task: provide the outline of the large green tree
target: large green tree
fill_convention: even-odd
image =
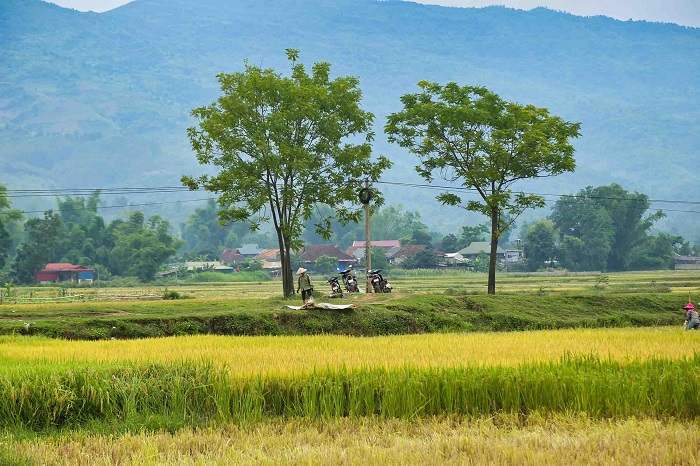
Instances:
[[[433,180],[435,174],[463,189],[476,193],[481,200],[469,200],[464,207],[468,210],[482,213],[490,218],[491,241],[488,281],[488,294],[495,294],[496,253],[499,237],[525,209],[544,206],[544,200],[540,195],[513,192],[512,187],[518,180],[551,176],[575,169],[574,149],[568,140],[579,136],[580,123],[568,122],[557,116],[552,116],[547,109],[505,101],[485,87],[475,86],[460,86],[454,82],[443,85],[422,81],[418,83],[422,92],[401,96],[403,110],[389,115],[385,129],[390,141],[408,149],[419,157],[421,163],[417,168],[418,173],[429,182]],[[462,206],[462,198],[450,191],[436,196],[444,205]]]
[[[100,198],[100,191],[94,191],[89,198],[68,196],[64,199],[57,199],[58,210],[61,220],[61,226],[53,255],[52,260],[91,266],[98,262],[97,250],[105,243],[105,226],[104,219],[97,214]]]
[[[473,226],[462,226],[462,232],[460,238],[460,247],[462,248],[467,246],[473,242],[485,241],[489,230],[489,225],[486,223]]]
[[[218,216],[219,209],[215,201],[211,198],[204,207],[199,208],[181,225],[182,237],[186,244],[183,249],[190,254],[201,256],[207,255],[213,258],[218,258],[220,252],[227,247],[235,247],[239,246],[249,227],[246,223],[236,222],[225,224],[221,223]]]
[[[196,177],[182,176],[183,183],[192,189],[202,188],[217,193],[223,221],[248,221],[255,230],[263,220],[272,219],[277,236],[281,258],[284,296],[289,297],[295,293],[290,254],[302,246],[303,221],[310,219],[315,203],[326,203],[341,222],[360,221],[363,211],[357,204],[358,180],[377,181],[390,162],[384,156],[371,160],[372,125],[373,115],[360,107],[361,95],[358,78],[349,76],[330,79],[330,63],[323,62],[315,63],[309,74],[303,64],[297,63],[298,51],[288,48],[287,56],[292,66],[291,76],[287,77],[276,72],[246,63],[244,71],[231,74],[219,73],[218,78],[223,95],[210,105],[192,110],[200,125],[188,129],[192,147],[200,164],[217,166],[218,173]],[[330,217],[319,220],[316,228],[327,238],[331,234]]]
[[[19,246],[12,267],[12,276],[20,283],[32,283],[36,272],[41,269],[52,260],[61,228],[61,220],[59,215],[50,210],[45,212],[43,218],[30,218],[25,224],[25,239]]]
[[[535,271],[545,266],[545,263],[557,258],[557,235],[552,221],[547,219],[542,219],[529,227],[525,232],[524,243],[525,256],[527,260],[528,267],[531,271]]]
[[[11,249],[13,243],[13,239],[11,234],[12,226],[22,218],[22,213],[17,210],[10,209],[11,204],[7,196],[7,191],[5,185],[0,185],[0,269],[4,268],[6,264],[9,250]]]
[[[136,276],[142,281],[152,280],[159,269],[166,260],[175,254],[182,244],[170,234],[170,223],[157,216],[150,217],[146,222],[144,215],[140,212],[134,212],[126,222],[120,222],[113,230],[115,241],[114,248],[109,252],[110,272],[119,275],[129,275]]]
[[[606,186],[590,187],[580,190],[575,196],[564,196],[557,201],[550,216],[562,237],[569,236],[577,238],[583,242],[583,248],[574,248],[585,252],[588,259],[582,262],[575,258],[579,254],[563,252],[571,259],[569,266],[577,270],[606,270],[619,271],[629,269],[632,259],[632,253],[637,246],[647,241],[648,233],[653,224],[665,215],[660,211],[645,215],[651,203],[646,195],[636,192],[629,192],[616,183]],[[577,244],[571,241],[567,244]]]

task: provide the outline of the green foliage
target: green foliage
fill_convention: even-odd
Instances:
[[[389,268],[389,264],[386,251],[383,247],[372,246],[371,249],[371,261],[372,269],[379,269],[386,270]]]
[[[432,236],[427,229],[421,229],[419,230],[413,230],[410,237],[405,237],[401,238],[401,245],[421,245],[432,246]]]
[[[245,63],[244,71],[231,74],[218,74],[222,95],[214,104],[193,110],[192,114],[199,122],[199,127],[189,128],[188,134],[199,163],[218,167],[219,173],[197,177],[183,176],[181,181],[192,189],[203,188],[219,195],[218,201],[222,208],[220,220],[250,222],[255,230],[261,221],[255,217],[266,208],[278,235],[283,274],[284,296],[292,296],[293,288],[289,253],[300,248],[304,221],[310,218],[316,203],[323,203],[331,207],[341,222],[358,221],[363,213],[362,208],[352,206],[356,199],[356,185],[350,181],[365,178],[375,181],[392,164],[383,156],[371,161],[372,115],[360,107],[361,93],[358,79],[354,77],[330,78],[330,63],[322,62],[314,64],[309,75],[303,64],[297,64],[298,52],[290,49],[288,57],[292,63],[291,77],[285,77],[271,69],[265,69]],[[330,217],[321,218],[316,228],[326,238],[330,236]]]
[[[33,218],[28,220],[25,224],[25,233],[27,238],[19,247],[12,268],[12,274],[18,283],[33,283],[35,278],[33,275],[51,261],[59,236],[61,225],[61,219],[57,214],[50,210],[45,212],[43,218]]]
[[[489,263],[490,265],[489,256],[485,252],[481,251],[474,260],[472,264],[475,272],[487,272],[489,269]]]
[[[111,267],[115,274],[136,276],[142,281],[151,281],[166,259],[174,255],[180,247],[182,243],[167,232],[170,228],[169,223],[158,216],[151,217],[146,223],[142,213],[138,212],[131,215],[129,221],[116,228],[114,234],[116,239],[114,247],[110,252],[109,257]]]
[[[473,226],[462,226],[462,232],[460,238],[460,249],[467,246],[473,242],[487,241],[487,238],[489,230],[489,225],[486,223]]]
[[[444,252],[451,253],[455,252],[460,249],[460,245],[459,240],[454,234],[449,234],[444,236],[440,242],[439,249]]]
[[[630,260],[628,265],[628,269],[633,270],[653,270],[674,269],[674,254],[693,255],[687,243],[681,237],[669,235],[661,232],[657,235],[649,235],[640,241],[635,245],[630,253]],[[675,249],[679,246],[679,251]]]
[[[11,203],[7,197],[6,188],[4,185],[0,185],[0,270],[5,267],[7,260],[9,251],[13,243],[13,239],[10,234],[9,229],[22,218],[22,213],[19,211],[10,209]]]
[[[575,170],[574,149],[569,140],[579,136],[580,123],[567,122],[559,117],[550,115],[547,109],[504,101],[496,94],[481,86],[459,86],[453,82],[444,86],[422,80],[418,84],[422,93],[402,95],[403,110],[388,116],[385,130],[390,141],[408,149],[420,158],[420,165],[415,168],[424,179],[432,182],[435,172],[448,181],[458,181],[462,187],[477,191],[482,201],[470,200],[465,209],[486,215],[491,221],[491,242],[496,243],[499,237],[526,208],[544,207],[544,198],[540,195],[511,192],[512,185],[520,180],[556,175]],[[463,200],[454,193],[445,192],[435,198],[446,205],[460,206]],[[495,294],[495,255],[490,263],[488,293]]]
[[[529,270],[534,271],[544,267],[547,262],[554,260],[558,257],[557,244],[557,234],[552,221],[546,219],[542,219],[529,227],[525,233],[523,248],[526,256]]]
[[[400,265],[403,268],[434,268],[437,264],[437,260],[434,254],[432,249],[425,249],[420,251],[419,251],[414,255],[405,259]]]
[[[336,270],[338,266],[338,259],[332,256],[326,255],[322,255],[317,258],[314,268],[314,271],[324,274],[330,273]]]
[[[665,215],[660,211],[644,216],[650,205],[648,196],[636,192],[631,193],[614,183],[608,186],[588,187],[573,196],[564,196],[557,201],[550,217],[561,234],[562,245],[561,250],[563,265],[572,270],[608,270],[613,271],[628,270],[632,262],[636,260],[633,251],[639,252],[638,246],[648,241],[648,232],[653,223]],[[665,268],[669,266],[671,251],[657,253],[667,260]],[[665,241],[672,248],[673,241]],[[644,256],[649,257],[648,251]],[[647,263],[653,262],[647,259]]]
[[[209,255],[211,259],[218,258],[220,251],[229,246],[239,245],[249,228],[248,224],[241,222],[232,222],[225,225],[221,224],[219,220],[217,204],[214,200],[209,200],[205,207],[195,209],[195,211],[182,226],[182,237],[185,242],[184,250],[199,255]]]

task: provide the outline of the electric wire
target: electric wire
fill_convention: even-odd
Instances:
[[[160,194],[194,192],[202,192],[204,189],[193,190],[184,186],[164,186],[142,187],[118,187],[84,188],[27,189],[5,189],[6,198],[14,198],[79,197],[96,195],[103,196],[122,196],[148,194]],[[609,200],[631,202],[648,202],[652,204],[662,204],[700,206],[700,201],[628,197],[602,196],[597,196],[582,194],[567,194],[528,192],[522,191],[523,194],[542,196],[547,204],[563,198],[583,198],[595,200]],[[453,191],[458,191],[477,194],[477,189],[461,186],[451,186],[379,180],[373,184],[430,190]],[[105,209],[126,208],[206,201],[215,200],[212,196],[207,198],[170,201],[149,202],[108,206],[100,205],[97,209]],[[663,212],[686,213],[698,214],[700,211],[666,208],[662,208]],[[32,214],[45,212],[45,210],[20,211],[25,214]]]

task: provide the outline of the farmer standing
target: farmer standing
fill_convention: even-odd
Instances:
[[[693,304],[689,302],[684,308],[686,312],[686,319],[684,325],[686,325],[686,330],[700,329],[700,318],[697,311],[695,309]]]
[[[298,277],[298,281],[297,294],[301,289],[303,303],[306,304],[309,297],[311,297],[313,289],[313,286],[305,268],[301,267],[297,270]]]

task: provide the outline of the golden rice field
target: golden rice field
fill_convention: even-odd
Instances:
[[[443,367],[497,365],[509,366],[560,360],[563,355],[594,355],[622,362],[650,358],[674,359],[700,353],[700,332],[686,332],[680,326],[674,327],[608,329],[582,329],[497,333],[440,334],[391,336],[366,338],[339,336],[269,336],[265,337],[191,336],[135,340],[70,341],[42,338],[0,337],[0,361],[110,362],[125,361],[168,363],[176,361],[208,362],[226,368],[235,375],[242,375],[302,373],[327,368],[352,368]]]
[[[25,459],[27,464],[69,466],[138,466],[203,465],[221,466],[235,464],[256,465],[306,464],[421,465],[457,464],[464,465],[691,465],[698,464],[697,440],[699,424],[633,418],[620,421],[594,420],[587,417],[558,415],[545,417],[534,415],[527,418],[505,414],[493,417],[472,419],[438,418],[423,420],[342,419],[322,421],[298,420],[274,420],[249,426],[226,425],[198,430],[187,428],[176,432],[130,433],[115,435],[99,435],[81,432],[32,439],[10,436],[1,438],[5,449],[15,457]]]
[[[304,405],[298,415],[279,417],[259,416],[248,422],[232,422],[226,418],[195,428],[186,424],[167,429],[91,429],[88,425],[46,434],[0,429],[0,464],[55,465],[171,465],[291,464],[628,464],[698,465],[697,440],[700,417],[658,415],[587,415],[586,411],[536,410],[496,410],[483,415],[357,416],[303,415]],[[448,369],[470,367],[526,367],[520,374],[482,372],[487,377],[497,377],[511,388],[492,392],[512,396],[511,408],[526,400],[529,391],[517,392],[520,378],[532,387],[557,387],[558,379],[548,380],[547,367],[536,369],[541,375],[527,382],[533,364],[551,362],[553,372],[563,356],[596,355],[600,358],[634,366],[627,371],[643,405],[650,393],[663,394],[673,406],[674,390],[699,387],[698,375],[687,372],[700,362],[700,332],[686,332],[680,327],[614,329],[586,329],[528,332],[412,335],[364,338],[332,336],[274,337],[195,336],[137,340],[69,341],[11,336],[0,337],[0,367],[11,368],[6,374],[21,377],[35,366],[64,367],[80,378],[85,364],[108,368],[106,372],[93,372],[100,377],[121,363],[210,364],[234,377],[259,378],[242,387],[259,388],[258,398],[270,390],[283,396],[291,386],[298,394],[289,396],[332,401],[339,383],[357,383],[371,391],[372,377],[384,377],[385,396],[400,396],[382,401],[386,407],[411,401],[421,405],[415,385],[411,385],[412,400],[402,400],[401,380],[389,380],[402,372],[366,372],[352,377],[353,370]],[[581,404],[591,407],[616,405],[618,398],[604,393],[629,395],[624,377],[616,380],[615,367],[602,363],[583,364],[579,375],[575,359],[561,371],[570,392],[581,386]],[[137,381],[137,372],[129,372],[124,381],[134,380],[134,393],[159,387],[175,391],[182,386],[177,377],[150,385]],[[441,372],[406,372],[406,381],[413,384],[422,376],[427,390],[439,387]],[[642,360],[683,360],[683,366],[649,371],[633,365]],[[55,393],[55,371],[46,371],[47,388],[32,393],[26,400]],[[235,390],[234,378],[205,393],[217,396],[225,386]],[[183,393],[172,406],[187,410],[187,395]],[[655,374],[667,374],[669,378],[660,389]],[[158,403],[163,394],[149,394],[147,403]],[[101,390],[99,384],[84,380],[87,390]],[[326,386],[322,375],[326,369],[335,372]],[[609,380],[619,385],[611,391],[600,391]],[[550,395],[537,394],[546,407]],[[7,395],[0,405],[11,411]],[[460,390],[457,385],[445,385],[442,390]],[[309,385],[303,374],[316,374]],[[598,378],[597,367],[610,373]],[[233,398],[222,396],[226,403],[235,403]],[[587,377],[597,378],[587,387]],[[200,390],[196,383],[186,390]]]

